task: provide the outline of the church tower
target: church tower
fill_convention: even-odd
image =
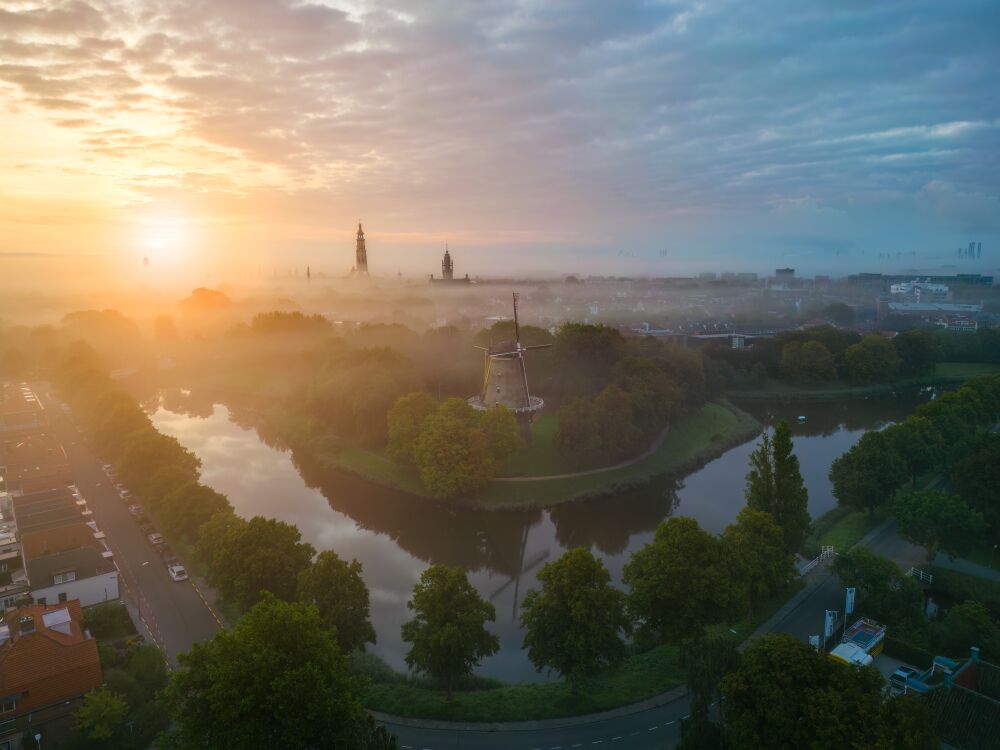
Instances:
[[[446,244],[446,250],[442,260],[442,276],[444,280],[449,281],[453,280],[453,262]]]
[[[356,256],[355,273],[359,275],[368,275],[368,266],[364,232],[361,223],[359,222],[356,245]]]

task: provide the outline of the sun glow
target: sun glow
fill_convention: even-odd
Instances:
[[[136,244],[144,258],[148,258],[149,263],[159,266],[179,264],[191,255],[194,236],[192,223],[185,217],[167,214],[161,214],[145,218],[139,221],[136,227]]]

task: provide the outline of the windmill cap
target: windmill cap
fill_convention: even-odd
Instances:
[[[513,340],[506,340],[491,344],[489,351],[490,354],[494,354],[513,353],[517,351],[517,343]]]

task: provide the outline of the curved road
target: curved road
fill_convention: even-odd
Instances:
[[[585,723],[578,720],[535,722],[508,725],[503,729],[474,729],[472,725],[453,725],[447,729],[445,723],[432,722],[396,723],[398,719],[377,714],[375,719],[397,736],[401,750],[552,750],[614,750],[619,748],[630,750],[658,750],[675,746],[680,738],[679,720],[687,715],[687,697],[682,694],[666,704],[624,715],[614,712],[592,715]]]

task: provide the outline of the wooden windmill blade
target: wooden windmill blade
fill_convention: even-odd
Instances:
[[[540,344],[525,346],[521,348],[525,351],[535,350],[539,349],[550,348],[554,345],[549,343],[547,344]]]

